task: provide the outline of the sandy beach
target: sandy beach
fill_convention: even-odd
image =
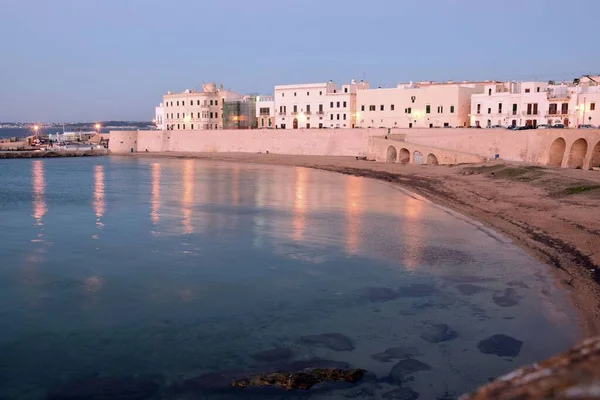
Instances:
[[[170,153],[136,153],[133,157],[158,157],[196,158],[209,160],[299,166],[325,170],[382,180],[405,188],[441,205],[467,215],[504,234],[539,260],[550,266],[559,285],[569,292],[580,316],[583,335],[587,337],[600,334],[600,172],[510,164],[499,162],[477,165],[435,166],[391,164],[357,160],[349,157],[297,156],[269,154],[225,153]]]

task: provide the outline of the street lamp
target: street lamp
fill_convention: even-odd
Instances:
[[[97,132],[98,133],[99,133],[99,129],[100,131],[101,125],[98,123],[95,124],[95,128]]]

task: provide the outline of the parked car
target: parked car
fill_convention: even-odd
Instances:
[[[537,129],[550,129],[551,127],[550,125],[546,124],[541,124],[537,126]]]
[[[488,127],[491,129],[502,129],[506,128],[502,125],[492,125]]]
[[[595,126],[590,124],[580,124],[578,127],[578,129],[597,129],[599,128]]]
[[[564,129],[567,127],[563,124],[555,124],[551,126],[553,127],[551,128],[556,129]]]
[[[506,128],[509,130],[517,130],[518,127],[515,125],[511,125]]]

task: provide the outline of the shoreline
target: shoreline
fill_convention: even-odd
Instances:
[[[298,156],[271,154],[237,153],[194,153],[164,152],[160,153],[137,153],[123,155],[129,157],[151,157],[190,158],[207,160],[296,166],[323,170],[385,181],[422,196],[435,203],[465,215],[507,236],[515,244],[548,266],[558,285],[567,292],[580,320],[582,337],[586,338],[600,333],[600,214],[600,178],[599,172],[497,162],[473,165],[436,166],[361,161],[351,157],[315,156]]]

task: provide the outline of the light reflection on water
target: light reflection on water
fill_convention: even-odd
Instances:
[[[370,357],[391,347],[408,346],[419,348],[419,360],[432,366],[433,371],[419,373],[410,385],[425,398],[434,398],[447,388],[456,392],[466,391],[518,365],[546,357],[569,346],[577,337],[573,314],[543,267],[509,243],[487,235],[465,218],[459,218],[430,203],[377,181],[302,168],[219,163],[174,159],[84,158],[0,163],[0,224],[0,253],[6,254],[0,267],[0,316],[12,324],[0,332],[0,398],[40,398],[49,388],[83,375],[161,374],[173,382],[202,373],[254,367],[253,353],[279,346],[292,348],[295,359],[315,357],[347,362],[385,377],[397,360],[386,364]],[[521,354],[511,363],[500,357],[481,354],[476,346],[479,341],[500,332],[525,342]],[[352,339],[354,351],[337,351],[300,342],[300,336],[338,332]],[[448,324],[459,333],[458,338],[438,344],[427,343],[420,336],[431,323]],[[414,283],[425,290],[397,295]],[[458,289],[466,283],[478,293],[466,295]],[[540,329],[546,332],[544,341],[535,340]]]

